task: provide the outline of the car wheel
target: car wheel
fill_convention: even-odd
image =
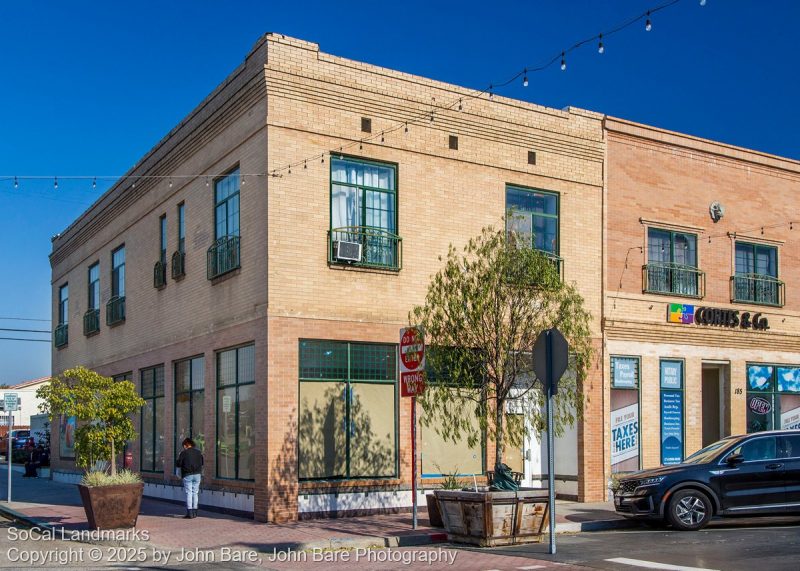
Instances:
[[[692,531],[701,529],[706,526],[711,519],[713,510],[711,502],[707,495],[697,490],[691,489],[684,489],[675,493],[670,500],[667,515],[667,521],[674,527],[679,530],[686,531]]]

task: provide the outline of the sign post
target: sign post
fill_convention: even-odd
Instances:
[[[13,446],[12,438],[13,420],[13,412],[18,409],[18,397],[17,393],[4,393],[4,409],[9,415],[9,422],[7,438],[8,439],[7,448],[8,473],[7,476],[7,502],[10,504],[12,500],[12,468]]]
[[[417,530],[417,478],[416,421],[416,396],[424,391],[425,387],[424,379],[425,355],[424,332],[419,326],[400,329],[400,380],[402,397],[411,397],[411,428],[412,450],[412,528]]]
[[[543,331],[538,336],[533,349],[533,361],[534,371],[539,379],[543,382],[546,390],[547,438],[548,463],[549,507],[549,554],[556,554],[555,531],[554,446],[553,398],[557,391],[557,384],[568,367],[568,343],[558,329],[554,328]]]

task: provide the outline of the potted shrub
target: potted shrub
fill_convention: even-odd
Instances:
[[[118,472],[116,468],[117,445],[132,439],[136,436],[133,423],[128,416],[146,403],[136,393],[134,384],[129,381],[114,381],[82,366],[66,371],[37,390],[37,396],[43,401],[40,407],[41,412],[49,414],[51,424],[58,415],[74,416],[79,424],[75,436],[76,465],[86,471],[79,486],[80,492],[90,529],[110,529],[135,526],[143,492],[143,483],[139,475],[125,470]]]
[[[494,442],[496,472],[503,469],[505,445],[520,446],[527,430],[542,432],[547,423],[542,408],[545,396],[533,370],[532,348],[540,332],[556,326],[568,340],[571,353],[571,372],[561,380],[554,408],[556,436],[582,413],[581,385],[592,360],[590,315],[574,285],[566,283],[560,275],[561,259],[531,248],[532,235],[513,232],[514,227],[526,227],[509,211],[506,229],[485,228],[460,251],[451,245],[441,270],[431,278],[424,304],[409,312],[409,322],[425,330],[427,389],[418,399],[424,412],[423,426],[436,417],[435,430],[445,439],[457,443],[466,439],[471,447],[484,437]],[[549,516],[547,494],[541,490],[492,491],[487,489],[475,491],[435,491],[444,524],[451,540],[484,545],[501,545],[540,540]]]

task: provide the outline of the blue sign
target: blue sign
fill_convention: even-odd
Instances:
[[[661,368],[661,389],[674,389],[678,390],[683,388],[683,361],[671,361],[665,360],[660,362]]]
[[[615,388],[637,388],[636,380],[638,368],[638,358],[612,357],[612,367],[613,375],[612,386]]]
[[[661,461],[663,465],[680,464],[683,460],[683,391],[662,390],[661,395]]]

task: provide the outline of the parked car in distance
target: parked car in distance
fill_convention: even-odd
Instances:
[[[680,530],[699,530],[706,526],[713,517],[778,515],[795,512],[800,513],[800,430],[783,430],[728,437],[708,446],[686,458],[683,463],[640,471],[620,477],[614,491],[614,502],[617,513],[626,517],[665,521]]]
[[[29,429],[16,429],[11,431],[12,449],[23,448],[31,435]],[[0,455],[7,455],[8,438],[7,435],[0,438]]]

